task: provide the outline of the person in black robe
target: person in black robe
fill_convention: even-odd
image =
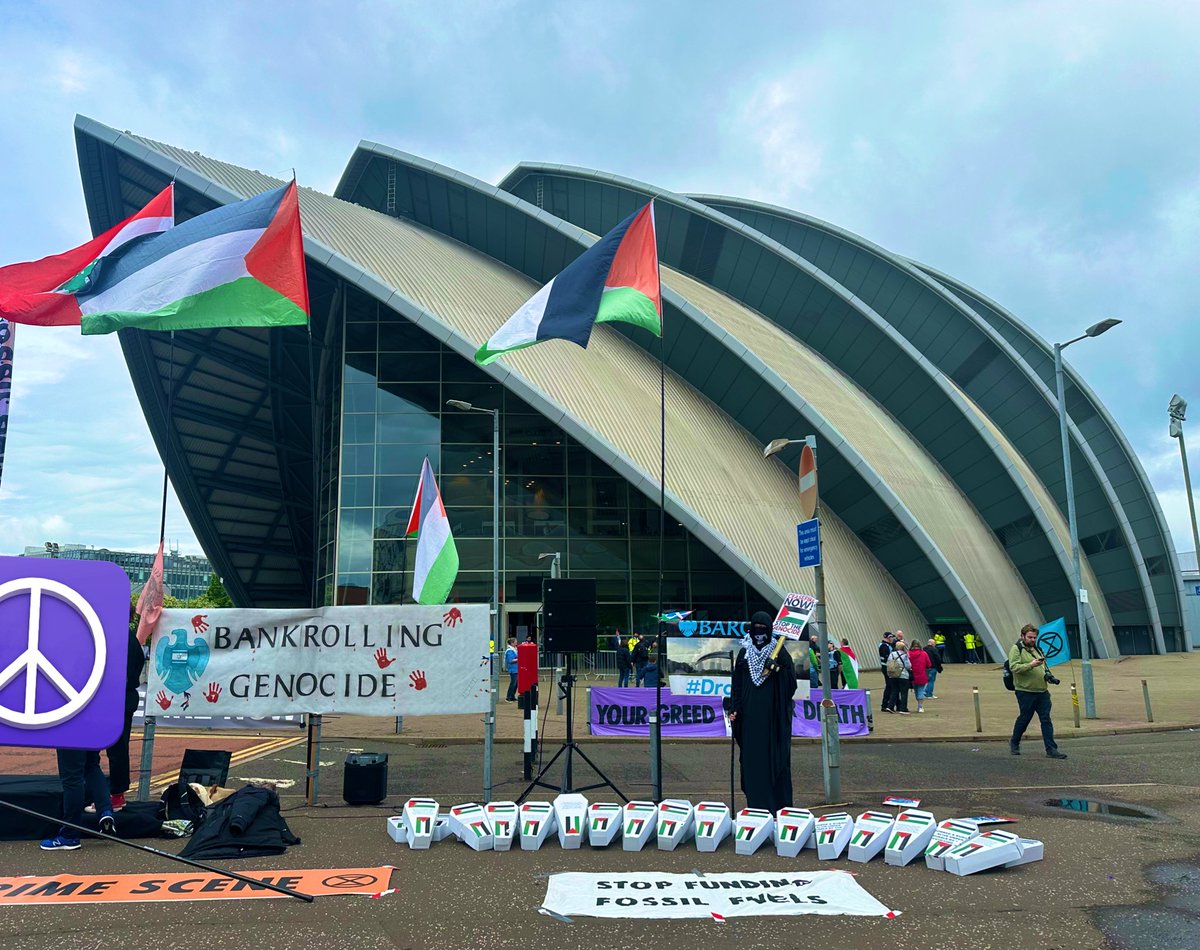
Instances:
[[[778,668],[768,674],[769,658],[774,646],[771,616],[764,612],[756,612],[751,619],[749,640],[737,656],[733,673],[729,707],[734,739],[740,747],[741,785],[748,807],[775,811],[793,804],[791,768],[791,730],[797,679],[793,661],[786,649],[781,650],[777,658]]]

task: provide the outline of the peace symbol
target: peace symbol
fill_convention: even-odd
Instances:
[[[1047,659],[1052,659],[1062,652],[1063,648],[1063,641],[1061,635],[1056,632],[1046,632],[1041,635],[1039,639],[1039,645]]]
[[[0,585],[0,602],[27,592],[29,599],[29,613],[26,649],[11,663],[0,672],[0,690],[24,671],[25,686],[23,707],[19,710],[0,705],[0,721],[22,728],[36,728],[56,725],[73,717],[89,703],[98,689],[104,671],[106,656],[106,641],[101,623],[92,605],[75,590],[57,581],[35,577],[13,579]],[[82,689],[77,690],[41,652],[40,643],[41,601],[44,594],[70,605],[85,621],[94,644],[95,654],[91,671]],[[52,684],[66,701],[63,705],[40,713],[36,711],[37,676],[39,672]]]
[[[364,887],[376,884],[378,880],[377,876],[366,874],[337,874],[323,880],[323,885],[333,888],[351,888]]]

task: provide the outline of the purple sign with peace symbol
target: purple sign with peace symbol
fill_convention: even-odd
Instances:
[[[123,726],[130,591],[129,579],[121,568],[111,562],[0,557],[0,745],[7,745],[97,750],[108,747],[120,736]]]

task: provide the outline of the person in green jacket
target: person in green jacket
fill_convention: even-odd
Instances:
[[[1020,742],[1035,713],[1038,715],[1047,756],[1054,759],[1066,759],[1067,755],[1059,750],[1055,741],[1053,725],[1051,719],[1051,700],[1048,689],[1045,655],[1037,644],[1038,630],[1034,625],[1028,624],[1022,628],[1020,638],[1009,652],[1008,661],[1009,668],[1013,675],[1013,680],[1019,711],[1010,741],[1010,750],[1013,755],[1020,755]]]

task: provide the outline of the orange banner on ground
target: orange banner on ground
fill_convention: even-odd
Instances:
[[[0,877],[0,905],[53,905],[98,902],[149,902],[183,900],[262,898],[283,898],[287,896],[257,885],[212,873],[198,872],[170,874],[131,874],[100,876],[55,875],[51,876]],[[379,893],[389,888],[391,867],[280,871],[238,871],[246,876],[314,896]]]

